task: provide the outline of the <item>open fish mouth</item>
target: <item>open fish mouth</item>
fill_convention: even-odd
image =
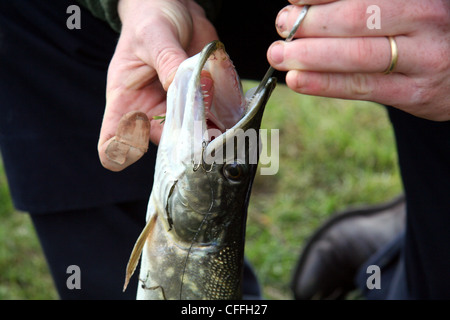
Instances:
[[[239,80],[232,75],[237,75],[234,71],[232,65],[228,72],[215,77],[208,71],[204,69],[201,71],[200,83],[203,99],[204,115],[207,129],[209,133],[209,141],[213,141],[216,136],[214,134],[218,132],[223,133],[228,129],[232,128],[242,117],[245,112],[245,97],[243,96],[241,86]],[[221,91],[226,91],[227,96],[231,105],[227,106],[221,98],[221,93],[215,94],[215,84],[217,83]],[[225,86],[222,84],[228,84]]]
[[[251,129],[258,130],[266,102],[275,85],[275,79],[269,79],[259,94],[253,96],[254,90],[244,94],[240,79],[231,60],[226,52],[223,44],[219,41],[213,41],[206,46],[199,55],[198,60],[188,60],[184,62],[192,65],[184,66],[193,71],[184,79],[180,79],[179,83],[189,84],[183,88],[175,85],[170,88],[179,94],[178,100],[183,100],[184,108],[178,108],[172,116],[177,120],[171,124],[167,123],[164,125],[173,127],[164,129],[172,132],[181,129],[179,138],[185,141],[190,141],[193,145],[191,159],[198,159],[206,154],[210,154],[224,146],[226,142],[235,137],[236,129],[246,130]]]
[[[184,61],[180,66],[167,94],[167,110],[165,122],[160,144],[158,148],[158,158],[167,158],[176,177],[188,167],[196,169],[200,164],[204,168],[213,164],[222,164],[238,159],[231,152],[227,153],[226,149],[233,150],[232,142],[243,132],[247,133],[252,130],[251,151],[244,145],[237,151],[245,158],[251,153],[254,165],[258,161],[259,129],[265,105],[277,81],[273,78],[268,79],[257,94],[250,90],[244,95],[240,80],[232,62],[225,50],[224,45],[219,41],[212,41],[200,53]],[[240,128],[240,132],[235,131]]]
[[[201,54],[201,61],[198,67],[202,70],[197,70],[193,76],[196,77],[197,88],[196,92],[201,94],[202,99],[201,104],[196,104],[199,110],[201,116],[199,120],[204,121],[204,127],[208,132],[208,143],[219,135],[234,127],[246,112],[247,101],[244,95],[239,77],[232,62],[225,51],[224,45],[220,42],[213,42],[207,46]]]

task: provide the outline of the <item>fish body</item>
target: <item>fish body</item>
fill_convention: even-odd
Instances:
[[[142,252],[137,299],[240,299],[242,295],[243,260],[247,211],[253,180],[256,173],[260,147],[258,133],[265,105],[277,82],[272,77],[257,94],[250,98],[244,96],[239,78],[221,42],[215,41],[209,44],[198,54],[184,61],[180,66],[168,91],[166,117],[156,159],[154,183],[147,210],[147,224],[134,248],[127,267],[126,284],[134,271]],[[247,143],[238,143],[247,137]]]

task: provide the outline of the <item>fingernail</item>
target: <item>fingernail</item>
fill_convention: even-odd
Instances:
[[[173,71],[172,71],[164,81],[165,82],[162,82],[164,90],[167,91],[175,76],[177,69]]]
[[[106,157],[110,162],[106,164],[108,169],[115,171],[120,171],[141,158],[147,151],[150,133],[150,123],[145,113],[133,111],[126,114],[120,120],[116,134],[109,142],[105,151]]]
[[[290,6],[286,7],[280,11],[276,19],[276,27],[279,34],[283,37],[287,37],[289,32],[287,28],[288,16],[289,16]]]
[[[149,139],[150,131],[150,122],[146,114],[142,112],[136,111],[131,111],[124,115],[119,122],[118,127],[116,133],[116,137],[119,141],[128,145],[135,148],[141,149],[145,152],[147,151]]]
[[[284,59],[284,46],[282,42],[277,42],[271,46],[270,51],[271,62],[277,65],[282,63]]]

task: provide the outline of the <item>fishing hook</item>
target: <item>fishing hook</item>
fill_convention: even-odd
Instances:
[[[214,162],[210,165],[209,169],[205,168],[207,167],[207,163],[204,160],[204,153],[206,149],[207,143],[205,140],[202,143],[201,162],[202,163],[195,164],[192,160],[193,166],[194,164],[193,169],[194,172],[198,171],[198,170],[201,166],[206,173],[210,173],[213,169],[215,163]]]

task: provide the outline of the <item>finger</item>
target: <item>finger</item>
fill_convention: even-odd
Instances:
[[[153,144],[158,145],[160,145],[159,144],[164,126],[164,122],[158,119],[156,120],[152,120],[150,121],[151,127],[150,136],[150,140]],[[166,113],[158,115],[159,117],[164,116],[167,114],[164,114]]]
[[[290,3],[294,5],[312,5],[323,4],[331,2],[337,1],[339,0],[289,0]]]
[[[220,40],[215,29],[211,22],[207,18],[204,10],[201,6],[194,1],[188,1],[187,5],[189,9],[192,13],[193,21],[193,26],[192,39],[189,47],[187,50],[188,55],[191,56],[196,54],[202,50],[204,46],[214,40]]]
[[[147,64],[153,67],[158,75],[160,81],[166,91],[167,91],[169,86],[172,81],[177,69],[182,62],[188,58],[184,48],[181,46],[179,41],[175,35],[166,30],[158,35],[147,36],[143,44],[137,54],[138,58]]]
[[[419,104],[414,101],[417,96],[418,86],[414,80],[404,75],[396,73],[387,75],[381,74],[370,74],[358,73],[352,74],[307,72],[294,70],[288,72],[286,76],[286,84],[293,90],[299,93],[327,97],[346,99],[372,101],[401,108],[405,111],[421,116],[425,116],[426,110],[417,109]]]
[[[161,83],[166,91],[170,84],[178,67],[184,60],[188,58],[186,51],[191,41],[193,25],[192,18],[183,3],[176,1],[157,2],[149,2],[149,7],[146,8],[145,19],[128,24],[128,28],[122,31],[124,41],[134,41],[126,45],[135,48],[136,55],[139,59],[155,69]]]
[[[102,126],[100,140],[104,142],[112,137],[115,133],[119,122],[123,115],[131,111],[138,110],[147,114],[148,118],[165,112],[165,103],[166,93],[158,79],[154,77],[155,73],[154,69],[138,59],[134,60],[128,58],[130,54],[125,50],[121,50],[120,43],[118,47],[108,69],[106,95],[106,106]]]
[[[113,171],[121,171],[138,160],[147,152],[150,135],[150,122],[145,114],[141,112],[130,112],[123,116],[119,123],[115,136],[99,146],[99,154],[102,165],[106,168]]]
[[[124,73],[117,71],[108,74],[108,85],[106,97],[106,106],[99,138],[98,147],[99,156],[102,163],[105,168],[115,171],[119,171],[124,169],[139,159],[145,152],[143,146],[148,144],[148,139],[155,143],[159,143],[159,136],[162,130],[158,125],[152,126],[152,131],[145,123],[147,118],[151,119],[153,116],[165,113],[165,92],[158,80],[154,81],[149,85],[144,88],[138,90],[126,88],[121,84],[119,75]],[[142,138],[147,131],[149,131],[149,138]],[[115,65],[113,64],[109,67],[114,69]],[[132,112],[139,109],[140,113]]]
[[[413,32],[422,27],[416,11],[412,11],[405,15],[406,10],[403,2],[399,1],[379,0],[376,6],[373,5],[373,0],[360,0],[358,1],[337,1],[317,6],[311,6],[295,37],[338,37],[361,36],[380,36],[406,34]],[[289,33],[301,11],[303,7],[290,5],[281,10],[278,15],[276,21],[276,27],[278,32],[282,37],[286,37]],[[416,0],[411,0],[408,4],[408,7],[414,7]],[[372,23],[378,19],[379,25]]]
[[[283,41],[277,41],[269,47],[268,54],[269,63],[275,68],[282,71],[295,70],[302,70],[322,72],[342,72],[347,73],[351,72],[368,73],[373,73],[384,72],[390,64],[391,54],[391,49],[389,40],[385,37],[360,37],[358,38],[310,38],[298,39],[288,43]],[[399,59],[395,68],[395,72],[409,72],[416,65],[413,60],[414,55],[406,54],[402,54],[408,52],[412,49],[408,37],[395,37],[399,53]]]

